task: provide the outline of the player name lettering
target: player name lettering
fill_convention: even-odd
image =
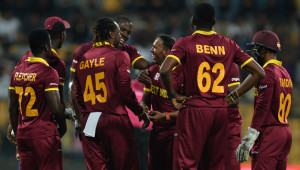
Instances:
[[[151,84],[151,93],[155,95],[158,95],[164,98],[168,98],[167,93],[167,91],[166,90],[159,87]]]
[[[293,85],[291,79],[279,78],[280,82],[280,86],[283,87],[293,87]]]
[[[104,63],[105,57],[103,57],[99,59],[91,59],[83,61],[80,62],[80,70],[90,68],[102,66],[104,66]]]
[[[218,55],[225,55],[225,47],[223,46],[217,46],[201,45],[196,45],[196,49],[197,53],[213,54]]]
[[[28,73],[16,72],[14,76],[14,79],[17,81],[35,81],[36,75],[36,73]]]

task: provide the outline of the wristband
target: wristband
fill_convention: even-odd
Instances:
[[[169,120],[167,121],[171,120],[170,116],[168,112],[165,112],[166,120]]]
[[[171,95],[167,97],[170,99],[171,99],[175,97],[177,93],[175,92]]]

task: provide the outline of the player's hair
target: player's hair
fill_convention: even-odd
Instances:
[[[197,5],[194,10],[194,15],[193,15],[195,22],[196,26],[201,27],[210,28],[210,30],[215,23],[215,10],[213,6],[211,4],[207,3],[201,3]]]
[[[104,18],[102,18],[97,21],[96,22],[93,29],[95,37],[94,40],[95,41],[99,40],[100,37],[100,41],[108,41],[110,37],[110,31],[114,32],[116,30],[117,26],[112,18],[106,17]]]
[[[31,51],[34,56],[38,55],[46,48],[46,44],[50,44],[50,40],[48,31],[46,29],[40,28],[36,28],[32,30],[29,35],[28,40]]]
[[[163,42],[163,44],[164,48],[168,49],[172,49],[172,48],[176,41],[176,38],[170,35],[166,35],[164,33],[163,35],[159,35],[158,38],[160,38]]]
[[[53,25],[52,30],[48,30],[49,34],[51,38],[51,39],[55,39],[60,38],[61,33],[66,30],[65,25],[61,22],[57,22]]]
[[[119,15],[114,18],[117,23],[119,23],[121,21],[126,21],[130,23],[131,23],[133,22],[129,19],[130,18],[124,15]]]

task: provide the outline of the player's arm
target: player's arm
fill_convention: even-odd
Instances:
[[[148,91],[151,90],[145,87],[144,90],[142,99],[140,103],[140,104],[142,107],[145,113],[148,113],[151,107],[151,92]]]
[[[251,61],[242,68],[244,69],[250,73],[248,76],[238,88],[225,97],[225,99],[229,105],[230,106],[235,105],[237,100],[239,100],[239,96],[241,96],[249,90],[258,83],[261,79],[265,77],[265,73],[263,69],[256,61],[253,60]]]
[[[165,88],[166,88],[169,99],[171,99],[173,104],[175,108],[180,109],[184,107],[185,103],[185,101],[191,98],[192,97],[188,97],[177,94],[173,86],[172,73],[172,69],[179,64],[179,60],[174,59],[176,58],[169,57],[167,56],[160,69],[160,71],[161,79]]]
[[[124,52],[118,54],[117,66],[118,66],[116,78],[120,92],[120,96],[122,100],[125,104],[135,115],[139,117],[140,120],[144,120],[144,123],[142,127],[145,128],[149,126],[150,122],[148,115],[143,112],[143,108],[139,105],[136,96],[131,87],[130,68],[130,62],[128,54]]]
[[[45,96],[46,98],[47,104],[50,110],[54,115],[58,125],[59,125],[58,132],[59,130],[60,137],[64,137],[63,136],[66,132],[67,128],[66,123],[65,113],[64,115],[65,110],[64,106],[61,103],[59,94],[58,90],[51,90],[45,92]]]
[[[160,121],[161,120],[167,120],[176,119],[178,115],[178,112],[180,111],[166,112],[162,112],[164,113],[157,111],[151,111],[149,116],[151,121],[156,122]]]
[[[141,57],[142,58],[138,58],[132,65],[133,68],[140,70],[142,70],[150,68],[153,64],[147,61],[145,58]]]
[[[17,94],[16,94],[14,89],[12,88],[13,89],[9,89],[8,94],[9,92],[9,117],[12,128],[15,134],[16,137],[17,135],[18,120],[19,112],[18,98]]]

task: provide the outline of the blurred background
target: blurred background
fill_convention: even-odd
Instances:
[[[134,24],[134,30],[131,38],[127,43],[134,45],[148,61],[152,61],[150,50],[152,43],[157,35],[162,33],[174,35],[176,38],[189,35],[194,32],[191,27],[191,16],[195,4],[204,1],[198,0],[1,0],[0,3],[0,169],[17,169],[17,162],[15,158],[15,146],[7,140],[6,135],[8,123],[8,97],[7,92],[10,79],[10,75],[15,65],[23,54],[29,50],[27,42],[27,37],[31,29],[37,27],[44,27],[44,22],[47,17],[54,16],[58,16],[67,21],[71,24],[71,28],[67,32],[67,38],[63,45],[63,48],[58,51],[59,56],[64,60],[67,66],[67,80],[69,80],[69,70],[72,60],[73,54],[77,46],[88,41],[92,40],[92,27],[94,22],[99,18],[105,16],[128,15],[132,20]],[[207,0],[215,6],[217,22],[215,28],[217,33],[228,37],[234,40],[243,50],[247,50],[246,43],[250,41],[255,32],[264,29],[268,29],[274,31],[279,37],[281,41],[282,50],[278,55],[291,76],[293,81],[294,87],[293,102],[290,114],[288,118],[293,136],[293,142],[288,161],[290,165],[300,165],[300,104],[299,106],[300,75],[300,0]],[[64,165],[64,169],[86,169],[80,143],[74,136],[73,122],[68,122],[68,130],[62,141],[63,145]],[[244,119],[242,133],[244,135],[251,121],[253,110],[253,89],[241,98],[240,109],[241,114]],[[67,81],[65,83],[65,99],[68,104],[67,85]],[[139,71],[132,70],[132,78],[135,79]],[[244,78],[248,75],[241,70],[241,77]]]

